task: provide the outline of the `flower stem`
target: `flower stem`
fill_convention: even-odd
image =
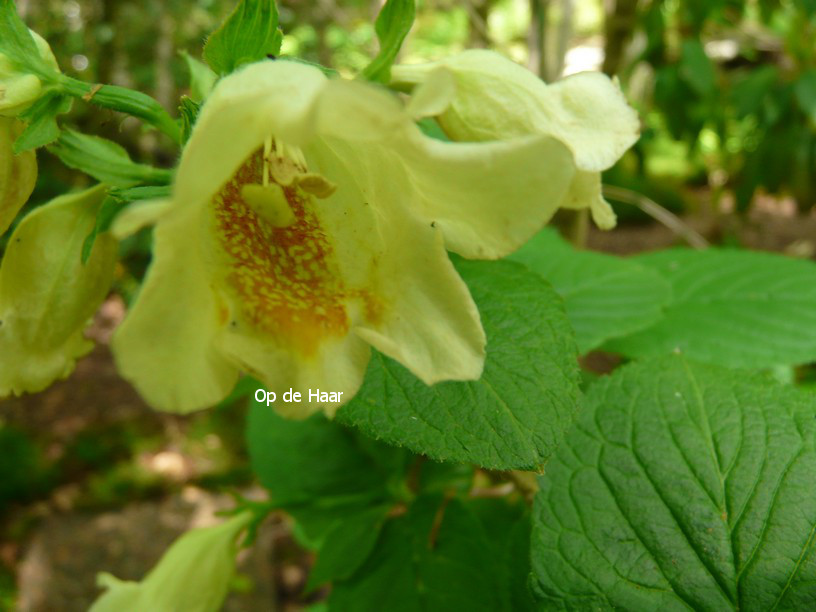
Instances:
[[[61,74],[57,85],[63,92],[71,96],[81,98],[98,106],[126,113],[139,118],[152,125],[172,139],[177,144],[181,144],[181,131],[179,125],[155,99],[143,93],[122,87],[110,85],[93,85]]]

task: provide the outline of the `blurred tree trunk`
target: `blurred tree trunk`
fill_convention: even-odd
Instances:
[[[97,66],[95,80],[100,83],[112,83],[116,64],[118,58],[117,39],[119,18],[118,17],[121,3],[116,0],[101,0],[99,7],[98,19],[97,23],[103,25],[110,27],[113,31],[113,35],[104,40],[98,47]]]
[[[574,4],[573,0],[561,0],[561,14],[558,29],[557,46],[551,76],[552,80],[558,78],[562,75],[564,68],[566,55],[572,39],[573,29]]]
[[[625,49],[629,42],[636,27],[638,0],[607,0],[606,5],[604,62],[602,68],[603,72],[610,76],[618,73],[621,68]]]
[[[546,46],[547,40],[547,19],[549,4],[549,0],[530,0],[531,20],[531,24],[528,37],[529,59],[529,69],[541,77],[546,79],[548,75]]]
[[[493,3],[493,0],[466,0],[466,6],[469,17],[469,47],[474,48],[489,48],[490,42],[488,27],[488,20]]]

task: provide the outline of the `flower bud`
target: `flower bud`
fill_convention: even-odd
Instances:
[[[482,50],[470,50],[434,63],[392,67],[392,78],[395,82],[417,86],[408,107],[438,108],[435,118],[450,139],[461,142],[502,141],[530,135],[549,135],[563,142],[572,152],[576,170],[565,198],[560,204],[561,208],[578,209],[589,208],[597,225],[605,230],[615,226],[614,210],[602,197],[600,172],[611,167],[638,138],[639,124],[637,113],[630,107],[616,83],[603,74],[587,72],[571,76],[547,85],[531,72],[494,52]],[[436,84],[444,72],[452,74],[456,93],[442,95],[443,88]]]
[[[33,150],[17,154],[13,153],[13,143],[23,130],[23,123],[13,118],[0,116],[0,236],[7,230],[30,195],[34,187],[37,176],[37,167],[36,156]]]
[[[220,609],[235,571],[236,541],[239,534],[249,523],[253,516],[251,512],[244,512],[217,526],[190,530],[174,542],[157,564],[141,582],[122,581],[107,573],[99,573],[97,580],[99,585],[108,589],[91,607],[89,612],[126,612],[194,610],[198,612],[216,611]]]
[[[89,351],[93,344],[82,335],[85,327],[108,292],[113,275],[117,252],[117,241],[107,233],[98,236],[87,261],[83,265],[81,254],[84,241],[95,226],[97,213],[108,189],[101,185],[88,190],[59,197],[29,213],[17,227],[11,236],[0,266],[0,396],[41,391],[55,380],[67,377],[73,370],[76,359]]]
[[[40,78],[15,62],[4,53],[0,53],[0,116],[16,116],[28,108],[43,95],[43,85]],[[56,60],[47,42],[35,32],[29,31],[36,45],[41,60],[49,67],[58,72],[59,68]]]

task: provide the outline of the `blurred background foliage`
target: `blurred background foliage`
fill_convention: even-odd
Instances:
[[[816,0],[419,0],[417,22],[402,51],[401,62],[429,61],[470,47],[490,47],[524,64],[548,81],[583,70],[601,70],[616,77],[642,118],[642,139],[604,178],[604,182],[645,196],[694,222],[695,217],[743,219],[759,204],[769,202],[797,220],[812,215],[816,194],[816,43]],[[78,374],[40,402],[23,398],[0,402],[0,610],[10,606],[15,591],[14,566],[21,556],[19,546],[2,541],[22,541],[47,502],[57,508],[106,509],[165,494],[191,484],[208,489],[247,486],[252,480],[242,441],[243,413],[227,406],[188,418],[151,414],[113,374],[103,341]],[[189,73],[182,52],[200,58],[204,38],[234,6],[233,0],[17,0],[25,21],[49,41],[63,71],[85,81],[118,84],[148,92],[174,113],[181,94],[189,93]],[[377,49],[373,25],[381,0],[286,0],[279,2],[284,53],[332,66],[348,77],[358,73]],[[171,167],[176,151],[159,133],[144,130],[139,122],[77,102],[67,120],[86,132],[102,135],[121,143],[136,160]],[[40,174],[31,207],[90,180],[64,167],[46,151],[39,151]],[[123,257],[115,290],[128,301],[149,260],[150,233],[144,232],[122,243]],[[620,202],[615,206],[623,224],[609,236],[632,246],[592,244],[625,253],[651,246],[626,230],[647,218],[636,207]],[[740,237],[721,228],[708,237],[721,242],[739,243]],[[114,300],[105,306],[121,317],[122,303]],[[792,254],[814,256],[813,240],[806,249]],[[96,391],[76,387],[94,379]]]

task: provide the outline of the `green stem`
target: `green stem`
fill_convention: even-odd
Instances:
[[[61,74],[57,84],[62,91],[71,96],[81,98],[98,106],[129,114],[145,121],[152,125],[168,136],[177,144],[181,144],[181,131],[179,125],[155,99],[143,93],[122,87],[110,85],[93,85]]]

